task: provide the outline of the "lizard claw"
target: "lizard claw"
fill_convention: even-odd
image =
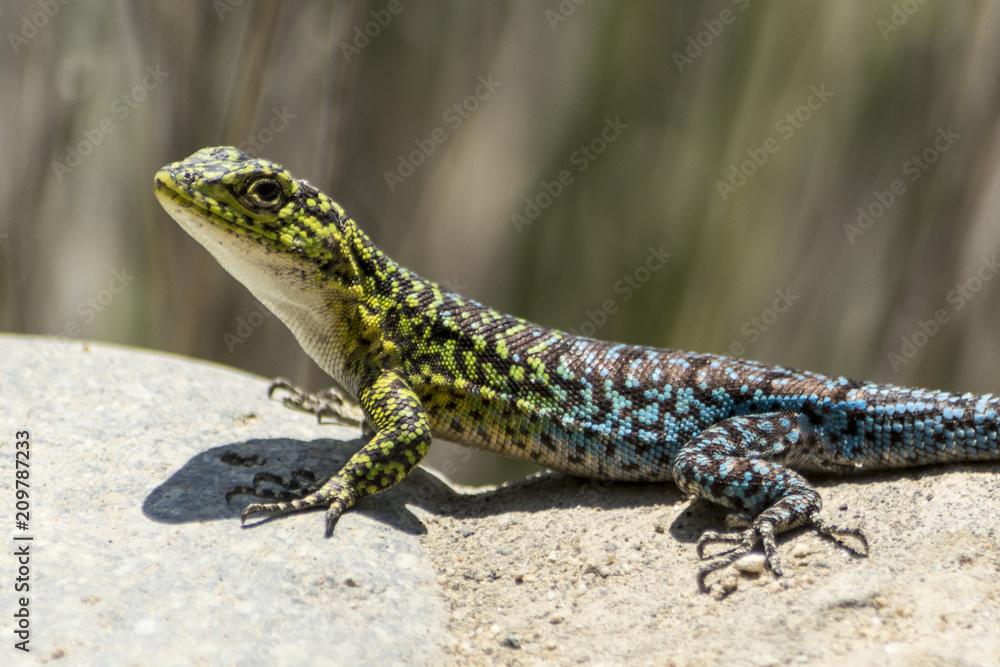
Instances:
[[[330,537],[340,516],[357,501],[359,494],[334,477],[320,484],[301,485],[295,477],[311,475],[308,471],[300,471],[293,472],[293,479],[288,480],[266,473],[261,473],[254,477],[254,486],[263,481],[278,483],[290,490],[275,492],[265,489],[242,487],[235,487],[227,493],[227,497],[241,493],[263,498],[279,498],[278,502],[264,503],[251,503],[240,514],[241,526],[245,526],[247,519],[257,515],[265,515],[269,518],[280,515],[312,509],[326,508],[326,537]]]
[[[289,393],[282,398],[282,404],[289,408],[316,415],[318,422],[325,416],[345,424],[360,425],[364,428],[364,416],[361,410],[352,400],[337,389],[332,387],[315,394],[311,394],[295,386],[283,378],[276,378],[269,384],[267,392],[269,399],[280,389]]]
[[[697,553],[700,559],[707,559],[706,563],[699,568],[697,575],[697,581],[700,592],[709,592],[704,580],[708,575],[724,568],[748,554],[759,542],[763,543],[765,554],[765,563],[776,576],[781,576],[783,572],[776,550],[773,521],[759,521],[743,531],[722,533],[707,530],[700,538],[697,547]],[[731,549],[706,557],[704,553],[705,546],[717,542],[735,544]]]
[[[775,576],[783,576],[783,570],[777,552],[775,538],[775,521],[764,516],[754,521],[750,527],[742,531],[724,532],[705,531],[699,540],[696,549],[699,558],[708,560],[698,571],[697,577],[698,587],[701,592],[709,592],[704,579],[710,574],[724,568],[751,552],[758,542],[763,543],[765,563]],[[861,529],[840,527],[826,522],[813,512],[806,523],[820,535],[834,540],[854,554],[861,557],[868,557],[868,541]],[[712,543],[721,543],[734,544],[731,548],[716,554],[706,557],[704,553],[705,547]],[[846,538],[852,538],[859,543],[854,545]]]

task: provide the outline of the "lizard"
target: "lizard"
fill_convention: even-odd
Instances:
[[[230,146],[203,149],[156,172],[154,194],[170,216],[290,329],[303,349],[359,407],[370,438],[335,475],[302,483],[259,472],[251,487],[234,487],[226,495],[248,494],[269,502],[253,502],[242,511],[241,522],[312,508],[326,508],[326,537],[330,537],[339,517],[362,498],[394,486],[422,461],[434,437],[528,461],[570,475],[609,481],[672,482],[683,492],[727,508],[727,532],[705,531],[697,543],[699,589],[707,592],[706,578],[762,545],[766,564],[777,577],[783,573],[775,535],[806,526],[865,557],[869,545],[862,530],[833,525],[820,516],[823,499],[805,475],[851,473],[935,464],[1000,460],[998,397],[914,389],[860,381],[723,356],[613,343],[574,335],[506,315],[424,279],[386,256],[334,200],[274,162],[250,157]],[[259,486],[262,481],[284,483],[280,494]],[[721,544],[723,551],[706,556],[705,548]]]

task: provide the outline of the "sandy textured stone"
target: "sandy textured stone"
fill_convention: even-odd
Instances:
[[[817,480],[828,520],[865,529],[872,555],[863,560],[806,530],[778,537],[786,577],[726,570],[713,576],[730,595],[722,599],[697,593],[695,541],[704,529],[722,529],[724,512],[700,502],[690,505],[672,485],[599,484],[547,473],[494,488],[456,489],[422,468],[382,496],[367,499],[340,521],[333,539],[324,540],[321,513],[290,516],[240,531],[237,516],[247,497],[225,506],[223,492],[264,469],[285,474],[300,466],[331,473],[360,445],[356,430],[323,424],[264,398],[265,380],[193,360],[104,346],[0,336],[0,513],[11,526],[12,442],[15,429],[29,428],[32,436],[32,660],[57,656],[113,664],[133,663],[330,664],[375,663],[449,664],[832,665],[1000,665],[1000,464],[953,466]],[[11,654],[12,560],[6,557],[0,626],[4,656]],[[266,464],[239,467],[234,453]]]

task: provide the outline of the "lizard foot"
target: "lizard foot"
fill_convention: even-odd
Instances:
[[[364,429],[364,416],[359,406],[352,400],[335,387],[330,388],[314,394],[308,393],[282,378],[277,378],[270,383],[268,390],[268,398],[272,397],[276,391],[281,390],[288,392],[286,396],[282,397],[282,402],[286,407],[316,415],[319,422],[324,417],[329,417],[339,422],[351,425],[360,425]]]
[[[749,526],[745,530],[724,532],[707,531],[703,533],[697,545],[697,553],[700,558],[707,561],[699,570],[697,576],[698,587],[701,592],[709,592],[704,579],[710,574],[724,568],[749,553],[759,543],[763,544],[766,564],[776,576],[781,576],[783,572],[780,560],[777,555],[775,539],[777,521],[771,517],[759,517],[751,522],[745,515],[733,514],[728,517],[726,522],[728,527]],[[826,522],[814,512],[810,514],[804,524],[809,525],[820,534],[836,541],[855,555],[865,558],[868,554],[868,542],[861,529],[840,527]],[[704,553],[706,546],[713,543],[734,544],[730,549],[706,557]],[[853,544],[851,538],[858,543]]]
[[[245,525],[247,520],[254,516],[263,515],[267,518],[304,510],[319,508],[327,508],[326,519],[326,537],[330,537],[337,521],[343,512],[354,504],[359,497],[359,493],[345,484],[337,477],[331,478],[322,483],[317,483],[315,475],[307,470],[301,469],[293,472],[291,478],[287,480],[271,473],[258,473],[254,478],[252,487],[239,486],[229,489],[226,493],[227,503],[234,495],[247,495],[275,501],[267,503],[251,503],[241,513],[241,526]],[[282,487],[281,491],[259,488],[259,484],[264,482],[275,484]],[[309,480],[306,484],[299,483],[298,478]]]

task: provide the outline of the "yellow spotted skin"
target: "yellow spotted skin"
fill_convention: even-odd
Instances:
[[[771,567],[779,572],[772,536],[804,523],[837,538],[861,534],[828,525],[819,518],[820,496],[800,473],[818,471],[840,473],[947,462],[999,460],[997,397],[951,394],[867,383],[719,356],[610,343],[571,335],[503,314],[424,280],[384,255],[333,200],[272,162],[250,158],[234,148],[207,148],[156,173],[155,194],[170,215],[290,328],[305,351],[358,402],[375,436],[334,477],[309,486],[296,499],[248,506],[243,516],[278,513],[310,507],[326,506],[328,534],[341,513],[361,498],[397,484],[424,457],[434,436],[577,475],[608,480],[674,482],[686,491],[732,509],[750,527],[736,537],[740,545],[709,561],[700,574],[720,568],[762,541]],[[712,533],[706,541],[724,541],[729,537]]]

